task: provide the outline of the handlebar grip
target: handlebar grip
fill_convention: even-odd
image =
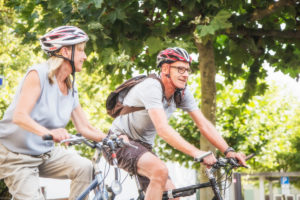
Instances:
[[[136,146],[130,143],[126,142],[123,141],[123,144],[128,147],[132,147],[133,148],[138,149],[138,146]]]
[[[213,152],[209,151],[203,154],[199,157],[198,158],[194,158],[194,161],[199,162],[203,162],[203,159],[207,156],[213,154],[211,153]]]
[[[53,136],[49,134],[45,134],[47,135],[43,135],[42,138],[44,140],[53,140]]]
[[[250,155],[246,156],[245,161],[246,159],[246,161],[250,159],[256,155],[255,153],[251,153]]]

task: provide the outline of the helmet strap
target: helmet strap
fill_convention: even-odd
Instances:
[[[62,58],[69,61],[71,65],[72,69],[72,73],[71,73],[73,78],[72,83],[72,95],[74,98],[74,91],[75,75],[75,66],[74,61],[75,49],[75,45],[72,45],[72,48],[71,59],[68,58],[61,55],[55,54],[57,53],[53,53],[50,55],[57,57]]]
[[[166,77],[170,79],[171,84],[175,89],[176,90],[180,89],[178,88],[177,88],[171,78],[170,73],[170,68],[169,66],[169,70],[168,74],[165,75]]]
[[[75,49],[75,45],[72,45],[72,49],[71,60],[69,60],[70,63],[72,67],[72,74],[73,78],[72,83],[72,95],[74,98],[74,90],[75,76],[75,66],[74,61]]]

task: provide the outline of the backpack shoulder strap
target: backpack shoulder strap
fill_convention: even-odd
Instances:
[[[134,77],[128,80],[123,83],[117,88],[116,88],[114,92],[118,93],[126,88],[127,88],[129,92],[129,89],[135,85],[141,82],[146,78],[148,77],[144,75],[140,75],[135,77]]]
[[[164,94],[165,89],[163,84],[160,78],[155,74],[150,74],[147,76],[143,75],[137,76],[133,78],[126,81],[122,84],[113,92],[111,94],[108,98],[107,102],[114,100],[115,102],[116,103],[112,104],[113,106],[106,105],[108,112],[109,115],[113,117],[116,117],[120,115],[124,115],[126,114],[145,109],[145,107],[138,107],[123,105],[123,103],[118,101],[117,102],[117,97],[121,91],[124,91],[125,92],[124,97],[125,97],[131,88],[137,84],[143,81],[147,78],[152,78],[158,80],[162,87],[163,93],[162,102],[165,95]]]
[[[162,101],[163,101],[165,88],[164,87],[164,86],[161,80],[157,75],[153,73],[154,74],[149,74],[148,76],[142,75],[137,77],[137,79],[139,79],[138,83],[141,82],[145,80],[147,78],[152,78],[158,80],[162,87],[163,93]],[[145,109],[145,107],[139,107],[129,106],[123,105],[123,107],[120,113],[120,115],[122,115]],[[135,84],[134,85],[138,84],[137,83]],[[115,89],[118,90],[118,89],[119,88]]]
[[[148,77],[151,78],[158,80],[161,85],[163,94],[162,100],[162,102],[165,97],[165,88],[162,81],[157,75],[153,73],[154,74],[149,74]]]

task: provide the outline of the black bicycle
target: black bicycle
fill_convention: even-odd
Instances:
[[[183,197],[190,196],[196,193],[197,190],[203,188],[211,187],[213,191],[214,195],[213,199],[211,200],[223,200],[219,186],[221,182],[229,180],[231,180],[232,174],[232,169],[245,166],[240,165],[236,159],[232,158],[219,158],[215,164],[210,168],[206,169],[206,174],[209,180],[209,182],[197,184],[185,187],[175,189],[166,191],[163,194],[163,200],[171,199],[179,197]],[[211,152],[207,152],[207,153],[196,159],[194,160],[197,162],[202,162],[205,157],[213,153]],[[223,172],[221,175],[221,177],[217,178],[216,173],[220,168]],[[247,160],[251,158],[256,154],[251,154],[245,158]],[[225,176],[224,181],[222,178]],[[226,185],[224,190],[225,192],[226,187]]]

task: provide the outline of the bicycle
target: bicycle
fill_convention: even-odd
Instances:
[[[122,187],[120,180],[120,175],[119,169],[117,165],[116,153],[116,149],[124,146],[125,145],[137,148],[136,146],[130,144],[125,142],[116,135],[111,135],[103,140],[102,142],[91,142],[86,138],[80,135],[81,134],[72,135],[69,139],[62,140],[60,143],[68,143],[68,145],[78,145],[83,143],[88,146],[96,150],[92,160],[94,169],[94,178],[89,186],[78,196],[76,200],[82,200],[86,198],[94,190],[94,195],[93,200],[113,200],[117,195],[121,193]],[[109,186],[105,184],[105,179],[107,174],[102,172],[99,165],[103,150],[107,149],[113,159],[113,167],[115,172],[114,175],[114,179]],[[53,137],[50,135],[46,135],[42,137],[45,140],[53,140]]]
[[[210,187],[212,188],[214,195],[213,199],[211,200],[223,200],[219,186],[220,182],[218,182],[218,180],[215,175],[215,172],[220,169],[222,169],[225,171],[223,175],[221,175],[221,177],[225,174],[226,174],[225,181],[232,178],[231,177],[233,168],[244,167],[246,167],[239,164],[238,163],[236,159],[232,158],[219,158],[215,164],[210,168],[206,169],[206,174],[209,180],[209,182],[202,183],[188,186],[170,190],[164,192],[163,195],[162,200],[166,200],[175,198],[180,197],[184,197],[193,195],[198,189]],[[194,161],[197,162],[202,162],[205,157],[213,153],[211,152],[207,152],[200,157],[195,159]],[[254,156],[256,154],[251,154],[245,158],[248,160]]]
[[[128,143],[124,143],[123,140],[118,138],[117,135],[112,135],[101,142],[97,143],[93,142],[94,143],[89,142],[86,138],[76,135],[78,136],[73,136],[69,139],[61,141],[61,143],[67,142],[72,145],[77,145],[83,143],[92,148],[96,148],[95,157],[94,155],[93,161],[94,165],[95,177],[91,184],[85,190],[76,200],[83,200],[92,190],[96,191],[93,200],[113,200],[115,196],[121,193],[122,186],[119,180],[119,169],[117,166],[116,154],[115,153],[116,147],[119,148],[124,146],[122,145],[127,145],[138,148]],[[219,158],[215,164],[210,168],[206,170],[206,174],[210,182],[201,183],[179,188],[166,191],[163,194],[162,200],[165,200],[180,197],[186,197],[195,194],[198,189],[204,188],[211,187],[214,193],[214,196],[212,200],[223,200],[219,187],[219,183],[215,176],[215,172],[220,169],[224,169],[226,176],[225,181],[227,181],[231,176],[233,168],[244,167],[238,164],[237,160],[230,158]],[[98,164],[102,155],[103,147],[105,146],[111,150],[111,154],[113,158],[113,165],[115,172],[114,180],[110,186],[105,186],[104,181],[106,177],[102,177],[102,172],[100,169]],[[140,186],[136,175],[134,175],[138,190],[138,196],[137,200],[144,200],[144,194]],[[204,158],[213,152],[207,152],[200,157],[195,159],[195,162],[202,162]],[[255,154],[250,154],[252,155],[247,156],[246,160],[252,158]]]

